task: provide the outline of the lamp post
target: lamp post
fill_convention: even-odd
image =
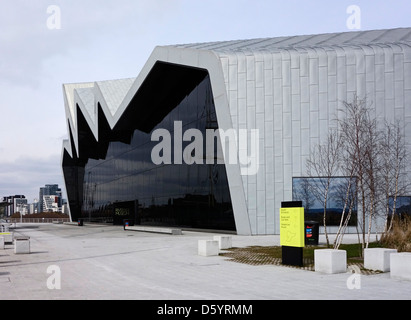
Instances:
[[[20,222],[22,225],[22,214],[23,216],[22,211],[22,203],[19,203],[19,206],[20,210],[19,208],[20,214]]]
[[[22,215],[21,208],[21,204],[19,203],[17,207],[19,211],[20,217],[20,223],[22,223]]]

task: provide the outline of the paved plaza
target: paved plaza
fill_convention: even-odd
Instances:
[[[14,230],[15,235],[30,236],[30,254],[15,254],[12,244],[6,244],[5,250],[0,250],[0,290],[3,299],[10,300],[30,299],[43,300],[103,300],[107,299],[160,300],[244,300],[335,299],[340,300],[407,299],[411,298],[411,281],[391,279],[389,273],[366,275],[360,274],[360,288],[349,289],[347,282],[352,273],[326,274],[282,266],[266,265],[249,265],[234,262],[223,256],[202,257],[197,254],[199,239],[210,239],[218,233],[208,233],[183,231],[183,235],[171,235],[123,230],[122,226],[86,225],[82,226],[63,224],[17,224]],[[279,236],[244,236],[232,235],[232,243],[234,247],[279,245]],[[345,241],[356,241],[356,235],[347,235]],[[61,287],[56,280],[59,275]]]

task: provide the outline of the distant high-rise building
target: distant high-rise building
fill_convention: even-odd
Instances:
[[[3,201],[1,202],[6,202],[11,204],[6,207],[5,208],[4,214],[8,217],[19,211],[19,205],[26,204],[27,204],[27,200],[24,195],[15,195],[13,196],[7,196],[3,197]]]
[[[28,200],[25,198],[14,198],[13,200],[14,208],[14,212],[19,212],[24,215],[28,213],[28,208],[27,203],[28,205]]]
[[[38,213],[38,200],[36,199],[34,199],[34,202],[29,204],[29,213],[31,214]]]
[[[41,212],[45,210],[44,196],[57,196],[57,204],[60,209],[62,205],[62,192],[58,185],[59,184],[46,184],[45,187],[40,187],[39,194],[38,211]]]
[[[43,198],[43,204],[44,206],[42,211],[45,212],[57,212],[61,211],[61,206],[58,205],[60,198],[59,196],[55,195],[44,195]]]

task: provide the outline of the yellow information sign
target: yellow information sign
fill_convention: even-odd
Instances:
[[[305,247],[304,226],[304,207],[299,207],[295,208],[280,208],[280,242],[281,246],[301,247]]]

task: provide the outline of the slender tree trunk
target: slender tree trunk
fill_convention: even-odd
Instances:
[[[327,247],[329,247],[329,239],[327,229],[326,217],[327,203],[328,194],[330,181],[328,180],[331,178],[328,178],[327,184],[324,197],[324,206],[323,219],[324,231],[326,239]]]
[[[368,217],[368,225],[367,240],[365,248],[368,248],[369,244],[371,231],[372,225],[372,220],[374,216],[374,196],[371,196],[370,203],[370,211]]]
[[[342,233],[341,231],[341,236],[338,241],[336,246],[335,249],[338,249],[342,242],[343,236],[347,227],[352,214],[352,211],[354,203],[354,199],[351,199],[349,209],[347,216],[347,217],[344,223]],[[358,232],[358,226],[357,228],[357,234]],[[359,238],[359,233],[358,236]],[[360,243],[360,238],[359,241]]]
[[[397,151],[397,159],[395,177],[395,190],[394,194],[393,213],[393,218],[395,213],[398,193],[399,187],[399,177],[401,168],[401,164],[399,162],[399,157],[398,155],[399,151]],[[394,219],[391,219],[390,227],[390,231],[392,228],[392,220]]]
[[[341,242],[344,235],[345,229],[343,226],[345,223],[345,219],[344,221],[345,216],[345,212],[347,208],[350,197],[351,186],[352,180],[352,176],[350,176],[348,184],[343,208],[342,212],[339,226],[334,242],[334,249],[338,249],[339,245]],[[351,207],[350,205],[349,214],[351,211]],[[349,220],[349,217],[347,216],[346,220]]]
[[[364,250],[365,240],[365,229],[366,213],[365,194],[364,186],[362,182],[360,183],[361,187],[362,205],[362,231],[361,229],[362,235],[362,244],[361,242],[362,251]]]

